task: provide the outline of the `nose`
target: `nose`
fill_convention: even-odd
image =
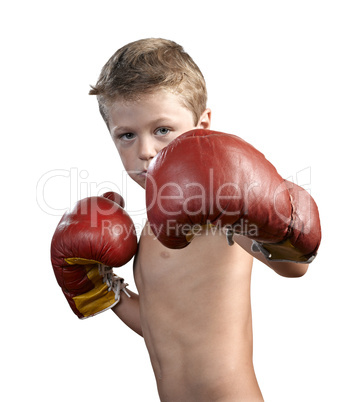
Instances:
[[[139,143],[139,150],[138,155],[139,159],[147,161],[152,159],[157,153],[154,140],[150,138],[141,139]]]

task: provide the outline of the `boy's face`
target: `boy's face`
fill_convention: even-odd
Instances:
[[[146,174],[149,164],[156,154],[173,140],[185,132],[197,127],[207,129],[210,127],[210,110],[207,108],[201,116],[197,125],[195,125],[192,112],[183,106],[180,101],[178,95],[162,90],[160,90],[154,93],[143,95],[138,101],[115,101],[109,111],[109,128],[111,136],[119,153],[124,166],[131,178],[138,183],[141,187],[145,188]]]

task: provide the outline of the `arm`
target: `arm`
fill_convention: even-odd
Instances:
[[[130,298],[123,294],[118,304],[112,308],[113,312],[130,328],[138,334],[143,336],[140,318],[139,301],[139,296],[133,292],[127,289],[127,293],[129,293],[131,297]]]
[[[267,260],[263,254],[259,252],[252,251],[252,240],[244,236],[234,234],[233,240],[252,256],[266,265],[272,269],[281,276],[286,277],[300,277],[304,275],[308,270],[309,264],[305,264],[292,262],[285,262],[271,261]]]
[[[149,180],[146,186],[146,197],[149,221],[154,234],[163,245],[169,248],[184,248],[190,243],[197,229],[206,226],[221,228],[227,231],[227,238],[230,245],[233,243],[232,236],[236,234],[248,237],[248,241],[241,239],[240,243],[250,254],[264,262],[279,274],[285,276],[301,276],[306,272],[307,266],[316,256],[321,240],[321,232],[318,208],[309,192],[280,176],[273,165],[260,152],[240,138],[234,135],[199,129],[182,134],[159,153],[148,169]]]

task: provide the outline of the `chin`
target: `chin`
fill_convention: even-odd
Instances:
[[[138,176],[138,175],[134,177],[132,175],[131,177],[138,185],[144,189],[145,189],[146,185],[146,178],[144,177]]]

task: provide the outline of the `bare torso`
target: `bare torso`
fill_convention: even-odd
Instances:
[[[263,400],[255,376],[252,360],[252,328],[250,292],[252,257],[236,244],[229,247],[224,235],[203,234],[196,237],[188,247],[180,250],[170,250],[161,245],[146,225],[141,237],[140,245],[134,268],[135,281],[139,292],[141,324],[144,338],[147,346],[154,371],[161,400],[169,402],[178,401],[252,401]]]

